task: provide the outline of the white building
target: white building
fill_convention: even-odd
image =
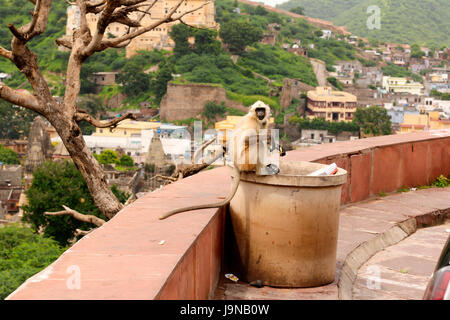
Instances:
[[[384,76],[382,82],[382,86],[387,92],[394,93],[407,93],[415,95],[421,95],[424,87],[421,83],[413,82],[406,78],[394,77]]]
[[[151,143],[152,138],[154,134],[154,130],[142,130],[140,135],[123,137],[111,136],[106,136],[84,135],[83,137],[89,149],[94,153],[98,154],[105,150],[115,150],[118,148],[122,149],[127,155],[131,156],[136,163],[144,162]],[[160,135],[161,142],[163,147],[164,153],[170,155],[174,160],[180,157],[186,157],[187,154],[190,154],[191,148],[191,140],[189,135],[183,133],[186,127],[167,125],[162,125],[157,130]],[[59,136],[52,139],[52,142],[62,142]]]

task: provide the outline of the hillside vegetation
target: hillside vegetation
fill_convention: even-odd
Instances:
[[[228,98],[247,104],[256,99],[265,99],[273,108],[279,108],[279,103],[276,97],[269,97],[270,93],[281,86],[283,78],[296,78],[309,85],[316,86],[317,81],[311,65],[308,59],[285,51],[280,47],[284,43],[291,44],[300,39],[302,46],[315,45],[309,49],[309,56],[324,60],[330,71],[337,60],[355,60],[356,49],[344,41],[319,39],[318,29],[302,19],[298,19],[268,11],[261,7],[254,7],[231,0],[216,0],[216,21],[222,26],[220,31],[189,28],[181,24],[174,28],[171,35],[176,43],[175,52],[156,51],[142,52],[130,59],[125,59],[125,49],[109,49],[91,56],[83,65],[81,76],[81,95],[91,94],[95,92],[95,84],[90,81],[90,75],[95,72],[106,71],[118,71],[117,85],[104,87],[100,95],[101,99],[110,98],[119,93],[124,93],[127,97],[122,108],[138,108],[141,101],[150,101],[156,109],[166,91],[168,81],[174,81],[180,83],[205,83],[217,85],[226,89]],[[65,33],[67,3],[63,1],[55,1],[52,6],[47,31],[30,43],[30,48],[37,53],[41,69],[49,83],[53,94],[61,96],[64,92],[64,81],[69,52],[59,52],[54,40]],[[0,0],[0,44],[8,48],[12,38],[6,24],[13,22],[17,27],[29,22],[32,6],[28,0]],[[6,59],[0,59],[0,72],[12,73],[12,78],[6,82],[13,87],[30,88],[22,74]],[[277,24],[277,41],[274,46],[258,43],[264,33],[268,33],[268,24]],[[159,68],[153,72],[148,72],[148,68],[157,64]],[[236,4],[241,8],[241,14],[234,12]],[[195,38],[195,44],[187,43],[190,36]]]
[[[306,15],[313,17],[329,20],[339,26],[346,25],[349,31],[359,36],[376,39],[389,42],[427,45],[439,48],[445,45],[450,45],[450,1],[446,0],[292,0],[277,6],[287,10],[300,6],[303,7]],[[377,5],[381,11],[381,29],[369,30],[366,23],[368,18],[371,14],[367,14],[367,7]]]

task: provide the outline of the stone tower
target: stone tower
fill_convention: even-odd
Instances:
[[[156,132],[154,132],[149,148],[146,159],[145,163],[152,164],[154,164],[156,168],[157,167],[162,167],[169,164],[169,163],[166,159],[166,158],[160,138],[159,134]]]
[[[26,173],[31,173],[42,164],[45,160],[45,158],[40,144],[35,137],[32,144],[31,143],[31,148],[28,149],[27,157],[25,161],[25,169]]]
[[[38,116],[34,120],[31,126],[28,139],[28,145],[26,158],[25,165],[25,171],[28,173],[32,173],[44,160],[48,159],[52,159],[54,148],[51,143],[50,136],[46,130],[46,126],[44,121],[42,117]]]

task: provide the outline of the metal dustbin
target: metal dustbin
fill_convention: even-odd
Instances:
[[[322,164],[298,161],[280,161],[280,174],[273,176],[258,176],[253,173],[241,173],[241,181],[236,194],[230,204],[230,214],[234,236],[231,263],[233,273],[243,280],[248,282],[259,280],[265,285],[277,287],[311,287],[324,285],[333,282],[335,277],[337,238],[338,238],[339,212],[342,185],[346,182],[347,172],[339,167],[337,174],[330,176],[307,176],[308,174],[326,166]]]

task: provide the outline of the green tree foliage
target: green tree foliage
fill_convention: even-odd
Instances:
[[[295,7],[291,9],[289,9],[290,12],[295,13],[300,15],[304,15],[305,10],[302,6],[299,6]]]
[[[0,162],[2,162],[6,164],[20,164],[19,158],[17,153],[12,150],[7,148],[0,144]]]
[[[119,163],[119,159],[118,156],[116,152],[112,150],[106,149],[107,150],[103,150],[97,157],[98,162],[102,164],[115,164]]]
[[[170,33],[171,38],[174,40],[175,44],[174,52],[176,57],[181,57],[189,54],[193,52],[199,55],[206,54],[218,55],[222,51],[220,42],[217,39],[217,31],[213,30],[192,28],[183,24],[177,24],[172,27]],[[193,44],[189,44],[188,40],[191,36],[194,40]]]
[[[210,121],[215,121],[217,116],[219,116],[223,117],[225,114],[227,110],[225,103],[223,102],[219,104],[213,101],[210,101],[205,104],[203,113],[202,113],[204,117]]]
[[[418,44],[415,44],[411,46],[411,57],[414,58],[421,58],[427,55],[423,52]]]
[[[10,104],[10,103],[0,99],[0,139],[19,139],[28,136],[30,124],[37,115],[35,112],[27,110],[27,109]]]
[[[120,157],[119,164],[126,167],[132,167],[134,166],[134,162],[132,158],[131,157],[127,155],[124,155]]]
[[[305,9],[305,14],[312,17],[329,20],[340,26],[344,25],[348,27],[349,31],[359,36],[367,38],[369,37],[384,41],[396,43],[417,43],[423,45],[434,45],[438,46],[450,44],[448,33],[450,29],[450,2],[446,0],[352,0],[290,0],[277,6],[286,10],[303,5]],[[381,29],[367,29],[367,20],[373,13],[368,14],[367,10],[371,5],[379,6],[381,15]]]
[[[309,129],[314,130],[327,130],[331,133],[336,134],[346,131],[355,132],[359,131],[359,127],[356,123],[352,122],[343,122],[345,121],[337,122],[333,122],[327,121],[323,118],[316,117],[311,120],[307,118],[302,118],[297,116],[293,116],[289,119],[289,123],[293,125],[298,124],[300,130],[305,129],[305,130]]]
[[[269,14],[269,12],[263,7],[259,5],[258,5],[255,10],[255,14],[257,15],[264,16]]]
[[[329,77],[328,76],[327,81],[330,83],[335,87],[341,91],[343,90],[343,85],[334,77]]]
[[[412,80],[418,82],[423,82],[423,78],[419,75],[412,72],[404,67],[398,66],[392,63],[387,63],[387,65],[383,67],[382,68],[383,75],[395,77],[406,77],[414,79]]]
[[[155,101],[159,104],[165,94],[166,94],[167,90],[167,83],[171,80],[173,79],[172,74],[174,69],[172,65],[165,63],[161,63],[160,68],[157,73],[156,76],[155,81],[154,79],[151,83],[151,89],[155,96]]]
[[[323,31],[321,30],[316,30],[314,33],[315,36],[319,38],[323,36]]]
[[[238,61],[238,65],[254,71],[267,77],[282,82],[284,78],[294,78],[299,80],[312,86],[317,86],[317,81],[311,65],[308,59],[285,51],[279,47],[274,47],[270,45],[257,44],[252,51],[243,53]]]
[[[366,135],[376,136],[383,135],[387,135],[392,134],[391,123],[390,117],[387,113],[386,109],[375,106],[364,108],[360,108],[355,112],[355,116],[354,121],[361,129]]]
[[[32,184],[26,192],[29,203],[23,207],[24,211],[23,221],[31,224],[32,228],[36,231],[42,227],[44,236],[53,238],[63,246],[67,245],[68,241],[73,238],[76,229],[88,230],[94,226],[92,224],[81,222],[67,215],[59,216],[45,216],[44,212],[48,211],[50,212],[63,210],[62,205],[65,205],[81,213],[94,215],[104,219],[106,219],[100,212],[94,204],[92,197],[82,176],[73,163],[68,161],[55,161],[57,162],[45,161],[43,165],[34,171],[33,176]],[[125,198],[117,188],[115,195],[119,198]]]
[[[262,29],[259,28],[246,21],[232,20],[221,25],[219,34],[224,43],[227,44],[230,51],[235,54],[239,54],[243,53],[246,47],[255,43],[261,40],[263,36]]]
[[[117,76],[117,82],[122,85],[121,88],[122,92],[129,96],[138,95],[143,92],[147,92],[150,88],[150,76],[142,71],[142,66],[138,64],[135,60],[129,60],[125,65]]]
[[[5,226],[0,228],[0,299],[4,299],[27,279],[40,271],[59,257],[66,249],[61,247],[56,241],[33,233],[32,229],[18,224]]]
[[[430,93],[430,95],[438,99],[443,100],[450,100],[450,93],[444,93],[440,92],[435,89],[432,89]]]

